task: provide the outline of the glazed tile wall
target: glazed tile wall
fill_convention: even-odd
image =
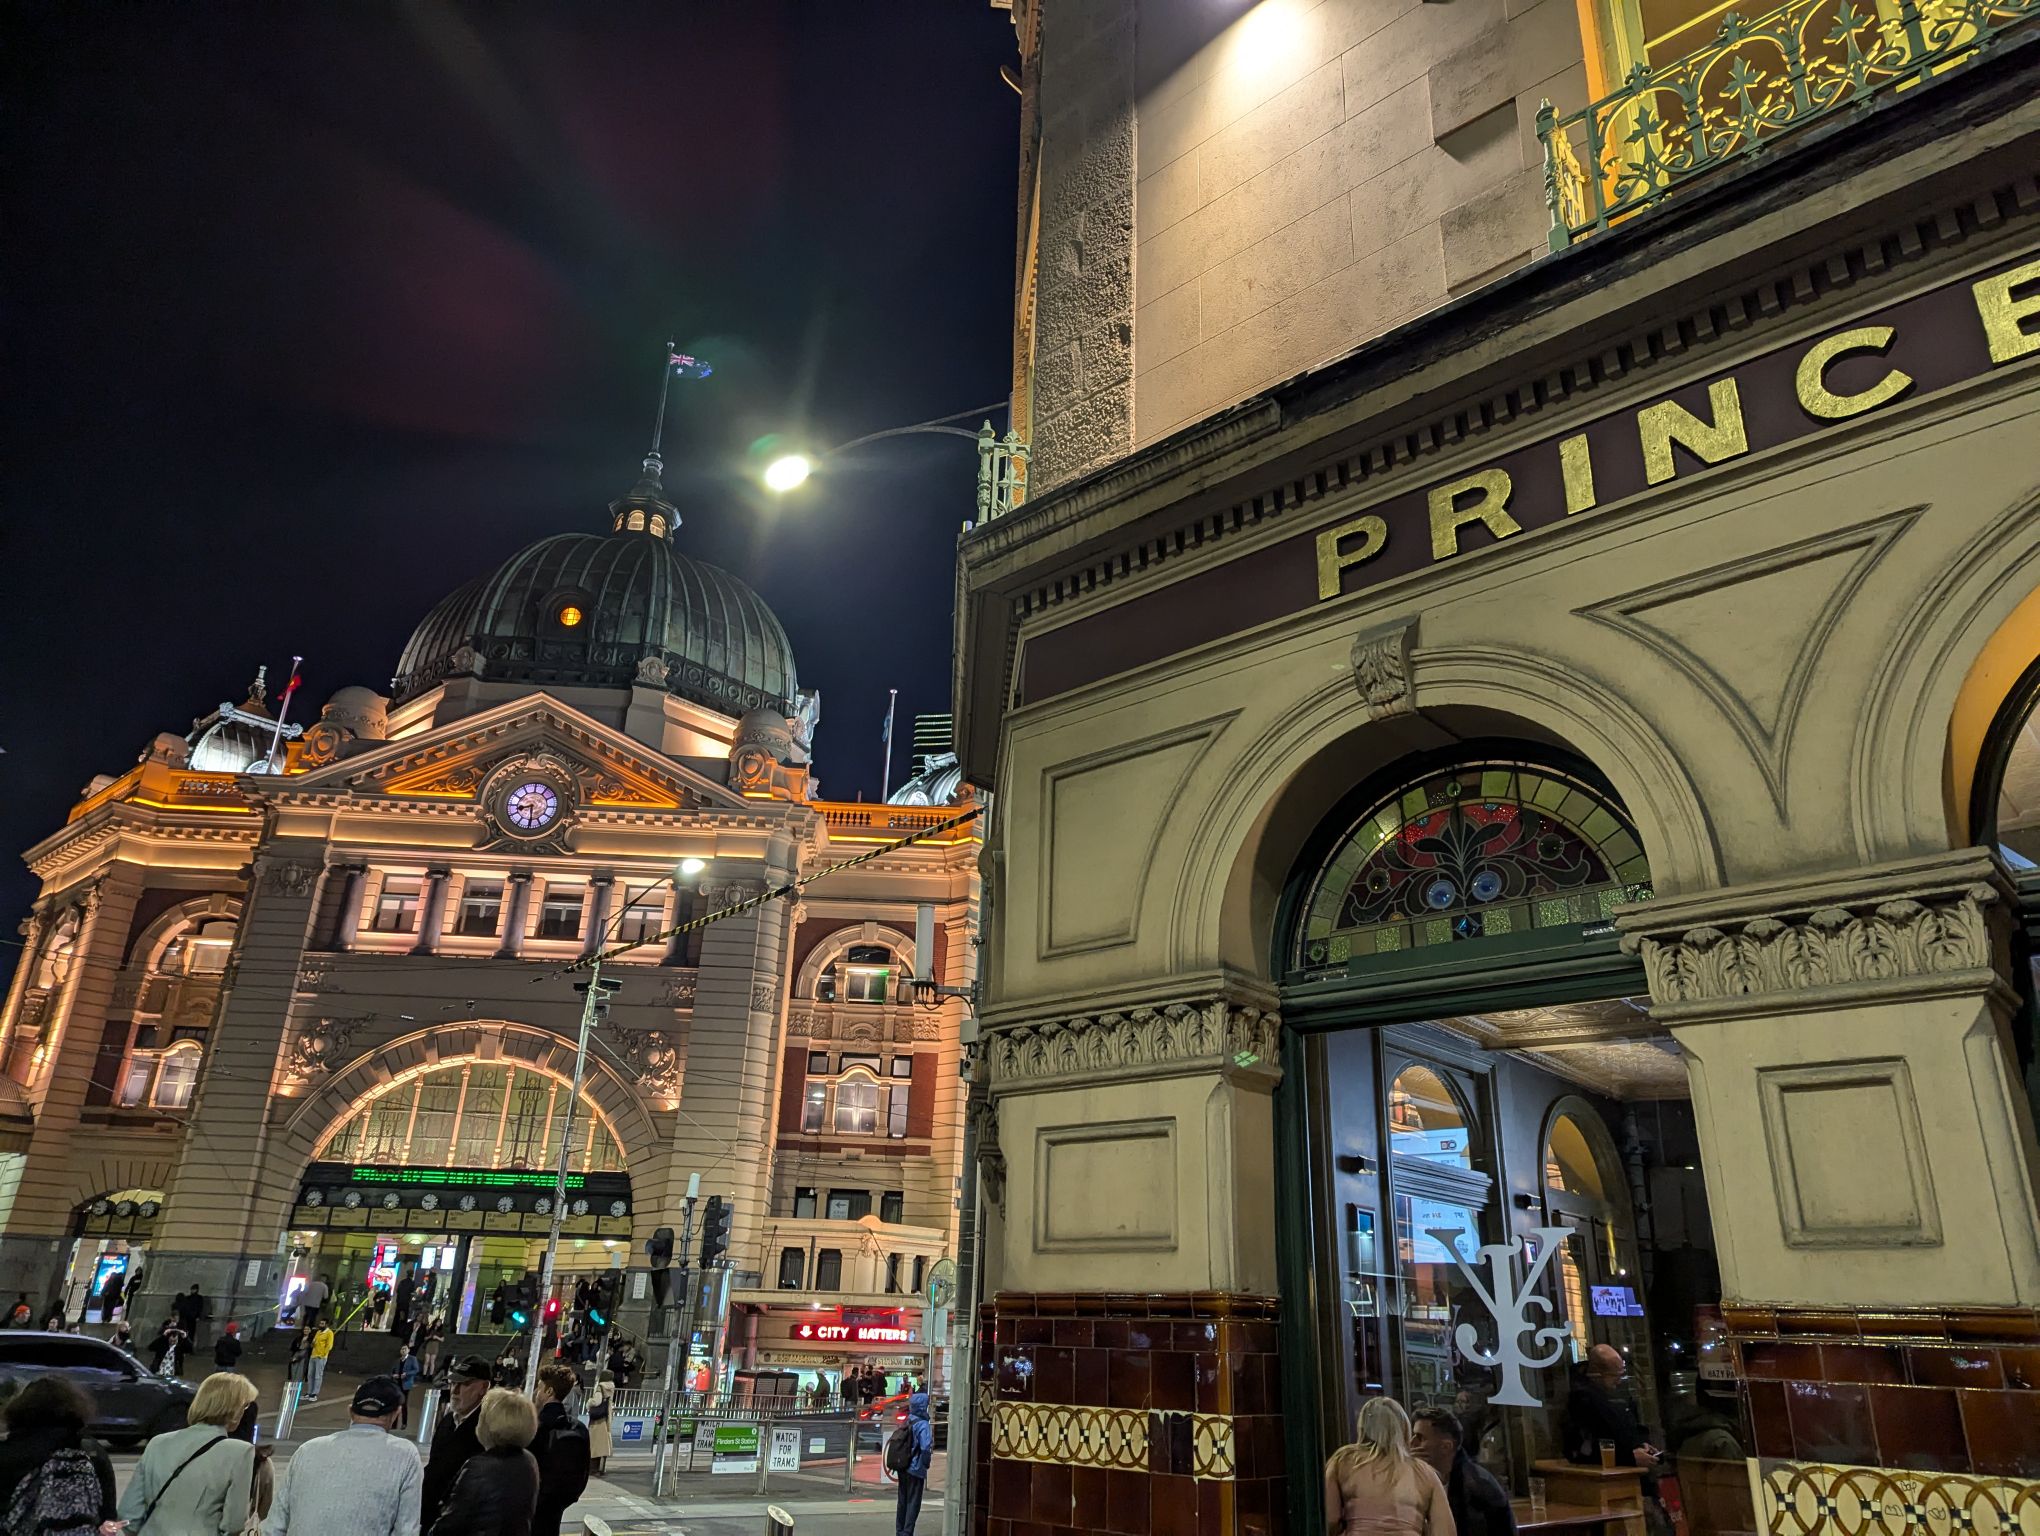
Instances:
[[[1852,1312],[1728,1306],[1723,1314],[1736,1344],[1754,1446],[1758,1457],[1918,1471],[2040,1478],[2040,1311],[2025,1309]]]
[[[1282,1461],[1275,1303],[1268,1298],[1217,1293],[1146,1295],[1003,1293],[981,1310],[977,1412],[972,1445],[976,1487],[971,1530],[982,1536],[1283,1536],[1286,1506]]]
[[[2040,1536],[2040,1481],[1965,1473],[1915,1473],[1877,1467],[1816,1464],[1777,1460],[1751,1460],[1752,1498],[1766,1536],[1809,1536],[1830,1532],[1840,1536]]]

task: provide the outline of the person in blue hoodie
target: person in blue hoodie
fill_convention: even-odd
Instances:
[[[913,1439],[913,1456],[908,1469],[897,1476],[898,1494],[895,1536],[914,1536],[934,1448],[929,1395],[924,1391],[917,1391],[909,1398],[907,1427]]]

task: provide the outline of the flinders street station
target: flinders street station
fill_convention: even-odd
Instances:
[[[558,1251],[559,1285],[627,1270],[616,1319],[640,1336],[653,1328],[644,1246],[662,1227],[680,1231],[690,1182],[733,1213],[721,1294],[707,1297],[690,1374],[755,1367],[830,1386],[848,1366],[928,1367],[921,1301],[932,1267],[953,1251],[965,1090],[956,1070],[962,1002],[929,995],[973,976],[978,842],[950,760],[936,753],[889,804],[818,799],[815,693],[803,691],[783,625],[744,581],[686,554],[655,454],[631,492],[476,574],[424,615],[397,658],[388,692],[351,685],[289,725],[263,683],[102,775],[25,857],[41,883],[0,1027],[0,1283],[93,1324],[117,1276],[138,1333],[195,1284],[216,1320],[261,1330],[316,1276],[344,1303],[409,1278],[454,1334],[503,1326],[496,1288],[540,1267],[567,1125],[570,1190]],[[618,988],[593,1033],[578,1108],[569,1118],[586,955],[630,944],[603,971]],[[826,1303],[883,1319],[821,1349],[799,1348],[792,1318]],[[918,834],[919,840],[746,909],[745,901]],[[166,720],[202,701],[162,700]]]

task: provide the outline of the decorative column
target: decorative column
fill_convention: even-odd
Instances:
[[[602,947],[610,919],[615,880],[614,874],[600,873],[590,879],[590,893],[589,916],[582,951],[583,956],[592,954]]]
[[[521,954],[527,923],[530,892],[533,876],[527,869],[511,872],[507,882],[501,939],[495,958],[512,960]]]
[[[2040,1418],[2040,1200],[2040,1152],[2008,1029],[2018,1001],[2007,981],[2010,888],[1986,851],[1971,849],[1852,871],[1648,902],[1617,917],[1628,947],[1643,957],[1656,1019],[1670,1028],[1686,1056],[1726,1302],[1766,1500],[1833,1495],[1848,1475],[1819,1470],[1825,1464],[1999,1474],[2005,1446],[2036,1448],[2032,1428]],[[1816,1464],[1803,1477],[1773,1463]]]
[[[360,929],[363,903],[366,892],[366,865],[358,863],[338,866],[343,875],[340,898],[326,947],[335,951],[351,950],[355,947]]]
[[[986,1038],[993,1113],[979,1131],[992,1222],[1004,1227],[979,1320],[975,1490],[992,1530],[1273,1532],[1288,1505],[1281,1430],[1271,1094],[1279,1078],[1279,1020],[1266,999],[1213,988],[1114,1011],[999,1024]]]
[[[436,954],[445,925],[445,910],[449,872],[444,866],[428,870],[421,902],[420,930],[412,951],[416,955]]]

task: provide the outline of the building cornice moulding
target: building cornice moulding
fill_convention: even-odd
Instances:
[[[1280,1016],[1274,1011],[1216,996],[1011,1026],[988,1033],[985,1043],[994,1095],[1100,1083],[1212,1073],[1272,1085],[1280,1076]]]

